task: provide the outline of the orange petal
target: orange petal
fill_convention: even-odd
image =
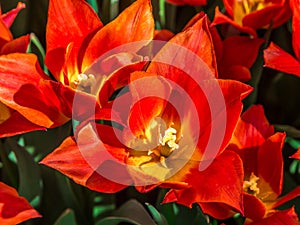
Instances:
[[[69,137],[55,150],[40,162],[59,171],[72,179],[77,183],[96,191],[108,193],[113,193],[124,189],[127,185],[123,184],[127,182],[131,182],[125,167],[120,163],[116,162],[120,160],[124,160],[125,154],[124,149],[112,147],[113,146],[103,145],[93,127],[89,124],[88,124],[78,132],[76,142],[74,138]],[[118,176],[120,179],[120,183],[116,182],[112,179],[109,179],[110,176],[114,177]],[[108,153],[113,155],[117,161],[109,160]],[[105,170],[106,174],[109,169],[109,176],[106,176],[101,173]]]
[[[131,5],[127,8],[114,20],[105,26],[94,35],[92,39],[88,45],[84,55],[82,64],[81,71],[85,71],[93,62],[105,53],[119,46],[130,43],[138,41],[149,41],[153,39],[154,31],[154,23],[151,6],[149,0],[138,0]]]
[[[216,63],[212,40],[210,32],[208,26],[208,21],[207,16],[202,14],[198,14],[184,30],[176,35],[163,46],[163,47],[154,58],[152,62],[147,69],[148,72],[155,73],[164,76],[168,78],[168,74],[174,74],[176,70],[173,65],[182,65],[182,59],[185,58],[184,62],[189,62],[190,65],[194,65],[197,59],[194,53],[201,58],[205,63],[209,67],[213,74],[217,74],[216,67]],[[154,61],[163,62],[167,60],[171,63],[168,65],[162,65]],[[178,46],[182,47],[182,49],[177,47]]]
[[[102,27],[102,24],[100,20],[97,15],[87,2],[83,0],[51,0],[49,3],[48,17],[48,21],[46,29],[47,31],[46,35],[47,47],[46,57],[45,61],[47,66],[57,79],[63,82],[60,78],[60,74],[65,60],[65,52],[67,47],[70,43],[77,42],[81,42],[83,38],[95,30]]]
[[[18,195],[17,191],[13,188],[1,182],[0,183],[0,221],[1,225],[7,225],[18,224],[27,220],[34,218],[41,217],[41,215],[35,210],[31,206],[26,199]]]
[[[32,123],[16,111],[12,111],[10,117],[6,120],[4,122],[0,123],[0,138],[12,136],[24,133],[30,132],[36,130],[45,130],[45,128],[44,128],[33,123]],[[2,110],[1,113],[3,112]]]

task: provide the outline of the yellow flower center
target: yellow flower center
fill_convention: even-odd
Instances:
[[[254,173],[251,173],[250,177],[248,181],[244,181],[243,186],[243,190],[246,192],[255,196],[259,194],[260,193],[260,189],[256,186],[258,185],[257,182],[259,181],[259,177],[255,176]]]
[[[96,81],[95,76],[91,74],[87,75],[83,73],[77,75],[77,79],[76,79],[71,83],[71,87],[84,92],[91,93],[92,86],[95,85]]]
[[[178,134],[177,130],[173,127],[173,122],[167,129],[165,124],[159,120],[155,119],[150,122],[148,129],[147,128],[145,132],[145,138],[141,139],[134,140],[131,144],[132,149],[129,150],[130,155],[129,158],[134,159],[134,164],[142,166],[143,165],[155,163],[160,162],[163,167],[167,168],[167,165],[165,163],[165,159],[172,154],[172,152],[179,148],[178,141],[178,137],[177,139]]]
[[[234,10],[233,15],[234,13],[234,21],[243,26],[242,21],[244,17],[244,16],[256,11],[260,10],[273,3],[269,2],[265,2],[265,0],[236,0],[233,8]]]

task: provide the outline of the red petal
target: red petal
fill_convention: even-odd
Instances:
[[[84,55],[82,64],[81,71],[85,71],[92,63],[105,53],[119,46],[126,44],[133,43],[137,41],[147,41],[153,39],[154,31],[154,21],[153,21],[151,5],[149,0],[138,0],[131,5],[127,8],[114,20],[105,26],[95,34],[92,39],[88,45]]]
[[[197,69],[198,59],[193,53],[200,57],[210,69],[215,76],[217,72],[216,68],[216,64],[215,53],[213,47],[212,38],[208,26],[208,21],[207,17],[202,14],[198,14],[182,32],[176,35],[167,43],[164,46],[154,58],[152,62],[147,69],[147,71],[152,73],[156,73],[163,76],[168,78],[170,75],[168,74],[175,74],[179,70],[173,67],[175,66],[179,66],[179,68],[184,70],[187,74],[189,69],[185,66],[180,66],[184,62],[189,62],[189,65],[195,65],[190,68],[193,70]],[[166,65],[162,65],[156,62],[166,62],[166,61],[170,64]],[[202,72],[206,69],[202,67]],[[176,47],[178,46],[183,48]],[[182,60],[184,57],[184,61]]]
[[[244,84],[236,81],[227,80],[223,80],[219,79],[218,82],[220,88],[221,88],[226,108],[224,108],[219,99],[215,99],[215,103],[219,103],[213,106],[218,108],[214,110],[212,117],[213,120],[212,123],[214,129],[213,134],[208,134],[216,137],[220,136],[218,128],[220,129],[224,123],[224,115],[226,115],[225,120],[226,118],[226,125],[222,144],[219,148],[221,152],[224,150],[231,138],[236,125],[243,107],[241,100],[245,98],[253,89],[249,86]],[[215,92],[215,88],[216,87],[212,86],[211,92],[205,94],[209,95],[214,96]],[[200,132],[205,132],[206,128]],[[212,107],[212,101],[209,107]],[[206,151],[205,154],[206,154],[211,151]],[[202,119],[206,117],[201,116]],[[208,157],[209,159],[208,155],[203,157]]]
[[[125,153],[123,149],[111,147],[112,146],[103,145],[92,127],[89,124],[80,130],[78,134],[77,143],[75,142],[74,138],[69,137],[53,152],[40,162],[59,171],[72,179],[77,183],[99,192],[112,193],[119,191],[125,188],[124,182],[130,182],[130,178],[126,170],[123,165],[110,160],[107,156],[107,151],[119,160],[124,160]],[[101,172],[102,170],[111,172],[110,175],[115,177],[119,174],[120,183],[115,182],[112,180],[105,178]],[[115,175],[114,173],[119,173]]]
[[[300,60],[300,30],[299,32],[300,26],[300,10],[299,6],[300,2],[299,0],[292,0],[294,1],[290,1],[290,6],[292,10],[293,15],[292,20],[292,41],[294,52],[298,60]]]
[[[181,190],[175,190],[167,194],[166,201],[170,200],[170,194],[173,196],[171,200],[177,199],[177,203],[191,207],[193,203],[221,203],[230,206],[239,212],[243,212],[242,199],[242,191],[243,175],[242,162],[238,156],[238,155],[230,151],[226,151],[216,158],[205,171],[199,171],[199,163],[188,163],[177,176],[176,174],[173,179],[178,179],[189,184],[190,188]],[[176,198],[174,198],[174,192],[175,194]]]
[[[272,23],[274,24],[272,24],[274,28],[280,25],[288,20],[290,16],[290,13],[288,5],[288,1],[284,0],[285,4],[285,6],[283,3],[277,4],[278,3],[273,3],[269,6],[264,7],[263,9],[257,10],[249,14],[244,16],[242,22],[245,27],[250,27],[254,29],[257,29],[264,28]],[[287,13],[284,12],[287,11]]]
[[[274,192],[277,196],[281,194],[282,189],[283,175],[283,167],[282,148],[284,144],[285,137],[285,133],[276,133],[267,140],[264,144],[259,147],[258,154],[258,176],[263,179],[260,179],[259,187],[261,190],[261,196],[263,196],[264,192],[270,192],[270,193]],[[266,201],[269,199],[273,201],[274,196],[271,195],[270,198],[264,196]],[[269,160],[271,155],[273,160]],[[260,194],[257,196],[260,197]]]
[[[7,225],[18,224],[27,220],[34,218],[41,217],[41,215],[35,210],[31,206],[26,199],[18,195],[17,191],[13,188],[1,182],[0,183],[0,221],[1,225]]]
[[[207,0],[167,0],[167,2],[177,5],[185,5],[198,6],[202,6],[207,4]]]
[[[166,101],[168,100],[171,93],[171,88],[167,82],[161,77],[159,77],[154,74],[149,74],[145,72],[134,72],[131,76],[130,88],[132,99],[131,108],[128,117],[128,124],[133,134],[137,137],[144,136],[145,129],[149,126],[151,120],[157,117],[161,117],[163,113],[166,106]]]
[[[102,87],[99,87],[100,89],[98,96],[100,103],[102,107],[106,106],[110,101],[110,99],[115,91],[120,89],[128,84],[130,80],[130,74],[136,71],[142,71],[143,68],[147,62],[143,62],[139,63],[136,63],[132,65],[127,65],[129,66],[123,65],[119,67],[122,68],[116,71],[107,78],[104,83]],[[100,79],[103,81],[104,78]]]
[[[153,39],[156,40],[166,41],[166,42],[170,40],[170,39],[174,37],[174,33],[173,33],[170,31],[165,29],[163,30],[155,30],[155,35]]]
[[[12,53],[25,53],[27,50],[30,40],[30,35],[26,35],[15,39],[5,44],[0,50],[0,55],[2,55]]]
[[[228,23],[234,27],[241,32],[247,33],[252,36],[252,37],[257,38],[257,36],[256,32],[253,28],[246,26],[242,26],[240,25],[230,18],[221,13],[218,7],[216,7],[215,11],[215,15],[214,19],[212,23],[212,27],[213,26],[221,24]]]
[[[64,64],[65,56],[65,52],[67,47],[70,43],[80,41],[90,33],[96,29],[97,29],[103,26],[97,15],[87,2],[83,0],[51,0],[49,4],[47,30],[46,36],[47,44],[46,63],[51,72],[53,73],[57,80],[61,80],[59,76],[61,71]]]
[[[264,49],[264,54],[265,66],[273,69],[281,71],[286,73],[293,74],[299,77],[300,77],[300,62],[298,61],[292,56],[273,43],[271,43],[269,47],[265,50]]]
[[[220,62],[219,69],[221,72],[220,76],[225,76],[230,79],[231,78],[237,78],[236,80],[245,80],[243,79],[238,79],[238,70],[236,74],[229,75],[231,71],[227,71],[228,67],[236,65],[243,66],[249,69],[255,61],[257,57],[259,49],[264,40],[256,38],[255,39],[251,39],[248,37],[237,36],[233,36],[226,39],[223,43],[223,54],[222,58]]]
[[[285,203],[299,196],[300,196],[300,186],[297,187],[287,194],[277,199],[275,203],[272,206],[272,208],[276,208]]]
[[[294,208],[290,208],[290,209],[279,211],[272,213],[271,213],[265,218],[258,221],[251,222],[247,222],[244,224],[249,225],[291,225],[295,225],[299,224],[298,216],[297,215],[294,210]]]
[[[0,124],[0,138],[7,137],[24,133],[30,132],[36,130],[44,130],[46,129],[42,127],[32,123],[24,117],[19,113],[17,111],[13,111],[8,119]]]
[[[199,203],[200,206],[204,214],[207,214],[217,219],[223,220],[233,216],[233,215],[237,213],[228,205],[219,203]]]
[[[261,219],[265,216],[266,212],[266,208],[263,202],[258,198],[252,195],[245,193],[243,195],[244,212],[244,216],[253,220],[257,220]]]
[[[246,82],[250,80],[251,78],[251,73],[249,69],[250,68],[244,67],[246,66],[234,65],[225,67],[220,64],[219,69],[219,77],[222,79],[226,79],[237,80],[242,82]]]
[[[290,158],[294,158],[300,160],[300,147],[299,147],[296,153],[291,156],[290,157]]]
[[[21,10],[25,8],[25,4],[21,2],[20,2],[16,5],[18,6],[14,9],[13,9],[6,13],[1,15],[1,18],[2,20],[8,28],[11,26],[14,21],[16,17],[20,11]]]
[[[261,145],[264,141],[274,133],[274,127],[270,125],[266,117],[265,116],[263,107],[260,105],[254,105],[245,112],[244,112],[236,127],[233,138],[232,137],[231,143],[236,145],[239,149],[253,147]]]

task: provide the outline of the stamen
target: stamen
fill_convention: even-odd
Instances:
[[[243,186],[243,190],[246,192],[253,194],[255,196],[260,193],[260,189],[257,187],[257,183],[259,179],[259,177],[255,176],[254,173],[251,173],[249,180],[250,181],[244,181]]]
[[[175,142],[177,138],[176,136],[177,130],[175,128],[169,127],[165,132],[164,136],[162,137],[160,134],[159,143],[163,146],[165,146],[167,144],[171,151],[171,152],[174,151],[174,150],[179,148],[179,145]]]
[[[77,75],[77,81],[76,79],[73,83],[75,84],[76,89],[90,93],[91,89],[91,88],[96,82],[95,76],[91,74],[87,75],[82,73]]]

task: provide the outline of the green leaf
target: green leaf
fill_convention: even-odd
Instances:
[[[77,225],[74,213],[71,209],[68,209],[64,211],[61,215],[56,221],[54,225]]]
[[[97,1],[95,0],[86,0],[91,6],[94,10],[97,14],[99,10],[98,9]]]
[[[159,212],[157,210],[155,207],[148,203],[146,203],[146,205],[148,208],[152,216],[157,224],[158,225],[168,225],[168,224],[165,217]]]
[[[34,160],[32,156],[27,152],[25,148],[18,145],[16,141],[12,139],[7,139],[8,143],[10,146],[16,157],[19,175],[19,186],[18,191],[20,195],[25,197],[26,198],[30,201],[34,200],[36,197],[40,195],[41,191],[41,180],[40,169],[38,165]]]
[[[137,223],[136,221],[123,217],[107,217],[99,221],[96,225],[117,225],[122,222],[125,222],[136,225],[142,225],[141,223]]]
[[[125,203],[118,209],[114,212],[112,216],[104,218],[96,223],[96,225],[115,225],[121,222],[125,222],[137,225],[157,225],[145,209],[141,203],[134,199],[131,199]]]

